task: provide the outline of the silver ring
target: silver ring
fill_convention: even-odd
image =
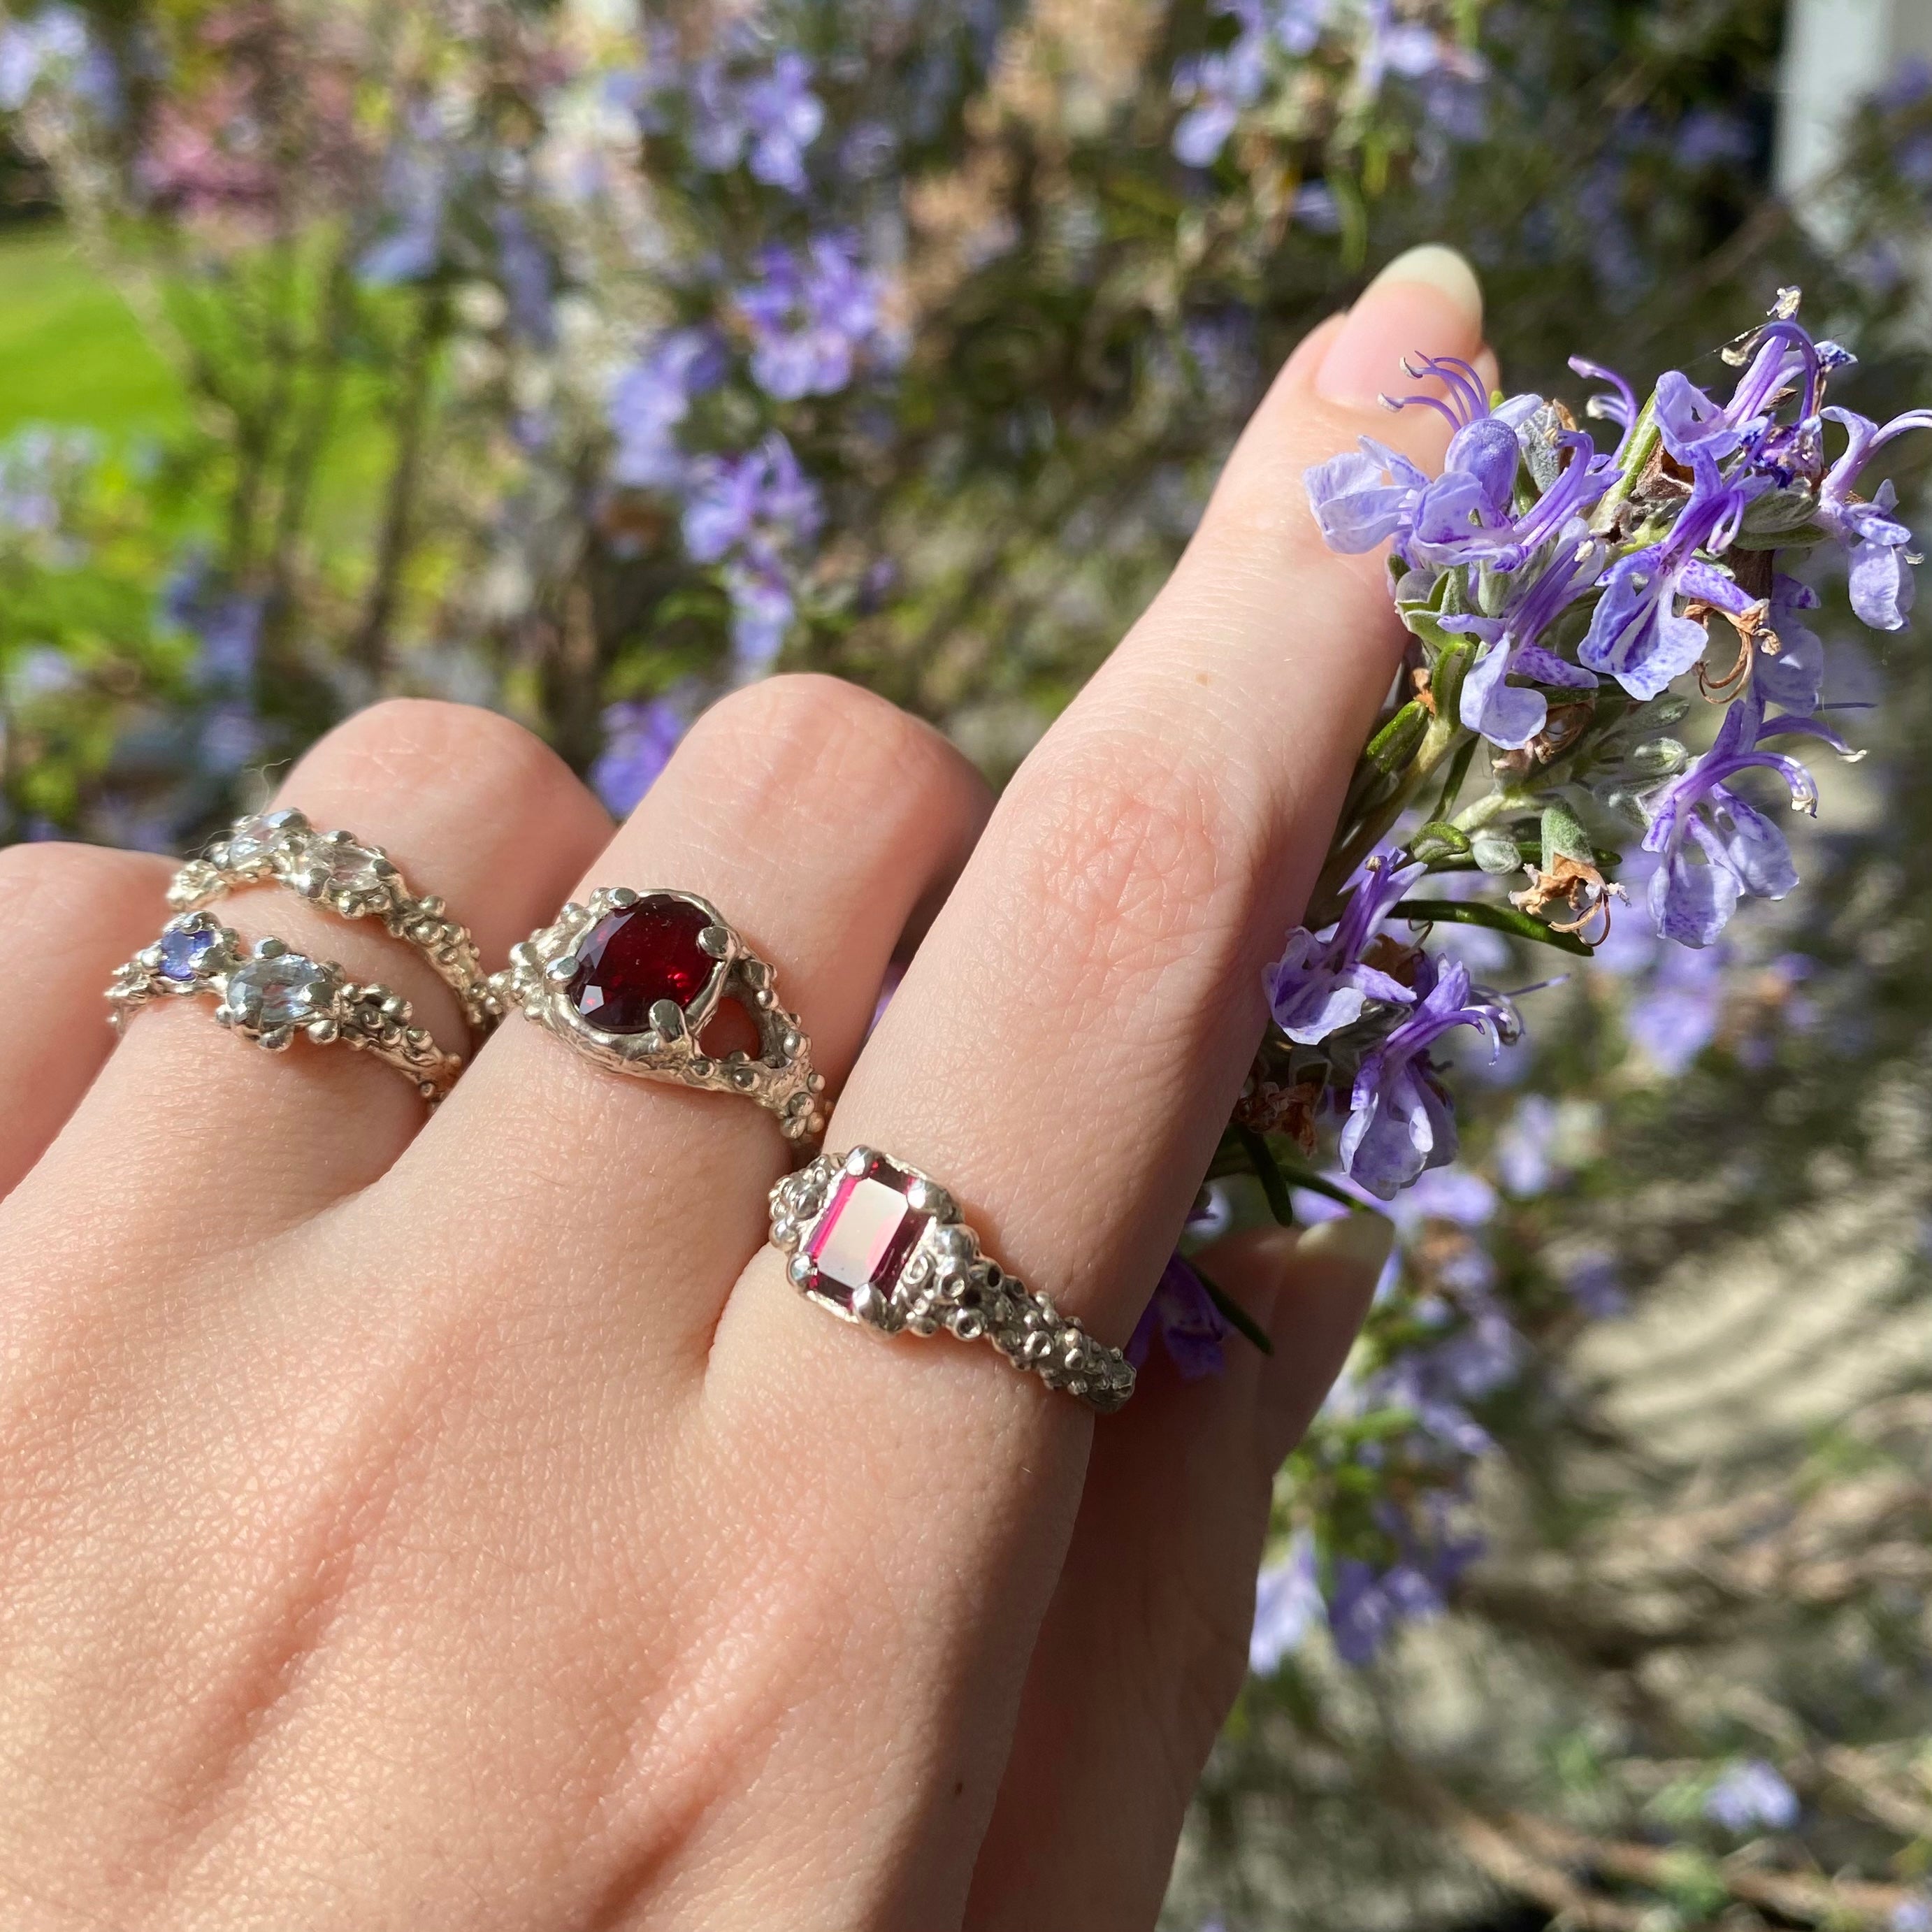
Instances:
[[[808,1039],[798,1018],[778,1004],[774,969],[754,956],[711,903],[687,892],[598,887],[585,905],[567,903],[554,923],[512,949],[509,968],[492,979],[496,995],[610,1070],[706,1090],[743,1095],[774,1113],[786,1138],[803,1142],[824,1132],[823,1078],[812,1069]],[[724,1000],[736,998],[758,1024],[761,1046],[755,1059],[740,1049],[716,1058],[702,1051],[700,1036]]]
[[[286,1049],[298,1034],[318,1043],[339,1042],[380,1059],[407,1078],[432,1109],[446,1096],[463,1068],[462,1059],[440,1048],[427,1030],[414,1024],[409,1000],[379,985],[356,983],[334,962],[314,960],[268,937],[248,947],[234,931],[196,911],[170,920],[156,942],[118,969],[107,993],[113,1025],[120,1031],[134,1009],[158,998],[194,995],[215,999],[214,1018],[232,1033],[271,1052]]]
[[[440,897],[414,896],[382,848],[360,842],[344,831],[317,832],[299,810],[285,808],[240,819],[201,858],[189,861],[178,872],[168,890],[168,902],[178,914],[198,910],[234,890],[261,883],[280,884],[346,918],[377,917],[392,935],[416,946],[457,995],[473,1031],[486,1034],[502,1016],[467,928],[448,916]]]
[[[1119,1410],[1132,1394],[1136,1372],[1122,1353],[1091,1337],[1076,1318],[1062,1315],[1048,1298],[1034,1294],[984,1253],[947,1191],[920,1171],[861,1146],[844,1155],[824,1154],[779,1182],[770,1192],[770,1244],[788,1256],[788,1278],[808,1298],[837,1316],[890,1334],[904,1330],[928,1336],[943,1328],[962,1340],[987,1339],[1017,1367],[1038,1376],[1048,1387],[1075,1395],[1102,1414]]]

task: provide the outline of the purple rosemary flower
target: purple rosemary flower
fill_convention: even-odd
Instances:
[[[1615,1258],[1605,1250],[1593,1247],[1579,1254],[1563,1269],[1562,1280],[1564,1288],[1583,1315],[1596,1320],[1614,1320],[1628,1312],[1628,1300]]]
[[[1809,771],[1796,759],[1762,748],[1766,740],[1781,735],[1815,736],[1846,756],[1852,755],[1838,735],[1815,718],[1780,716],[1765,720],[1762,698],[1754,691],[1731,705],[1710,750],[1682,774],[1660,787],[1645,800],[1650,820],[1643,846],[1660,859],[1650,881],[1649,903],[1659,935],[1691,947],[1708,946],[1722,931],[1742,896],[1780,899],[1798,882],[1787,842],[1775,825],[1731,788],[1730,782],[1744,771],[1759,768],[1774,772],[1786,782],[1794,808],[1815,813],[1817,794]],[[1694,847],[1706,861],[1699,865],[1690,854]]]
[[[823,515],[818,493],[800,467],[789,442],[781,433],[772,432],[754,448],[738,456],[713,456],[700,460],[693,467],[694,486],[682,519],[685,543],[692,557],[700,562],[718,562],[735,552],[760,562],[775,560],[780,551],[815,535]]]
[[[690,152],[700,166],[712,172],[724,172],[746,161],[754,178],[795,196],[803,196],[809,187],[803,157],[824,128],[824,104],[811,88],[814,70],[811,60],[796,50],[780,50],[764,70],[743,76],[734,70],[735,46],[694,64],[688,79]]]
[[[856,238],[841,233],[814,236],[802,255],[782,247],[767,249],[759,259],[759,280],[736,290],[734,299],[752,334],[752,373],[761,389],[778,401],[835,393],[847,386],[862,356],[884,367],[896,364],[905,351],[903,340],[885,320],[885,278],[861,265]]]
[[[1306,471],[1304,482],[1312,506],[1330,548],[1351,554],[1364,551],[1390,538],[1397,556],[1413,567],[1446,569],[1474,563],[1505,572],[1516,570],[1607,490],[1617,473],[1582,431],[1564,431],[1557,439],[1560,466],[1555,479],[1519,517],[1513,506],[1522,451],[1517,428],[1541,407],[1540,397],[1520,395],[1492,411],[1475,369],[1456,358],[1426,358],[1403,364],[1412,378],[1436,378],[1447,391],[1446,400],[1420,393],[1386,400],[1391,408],[1423,406],[1441,414],[1454,428],[1441,476],[1432,480],[1414,464],[1370,438],[1360,438],[1360,453],[1345,454]]]
[[[1824,648],[1822,640],[1802,621],[1798,614],[1817,608],[1820,601],[1816,592],[1798,580],[1780,572],[1774,576],[1768,609],[1768,622],[1778,643],[1775,652],[1767,651],[1761,644],[1754,658],[1754,686],[1764,700],[1790,712],[1806,716],[1815,710],[1820,701],[1824,671]]]
[[[1668,945],[1661,949],[1646,982],[1631,999],[1624,1018],[1627,1033],[1653,1067],[1668,1079],[1678,1078],[1716,1036],[1724,1013],[1729,942],[1721,942],[1702,950]]]
[[[1190,166],[1208,166],[1216,159],[1244,111],[1258,102],[1266,88],[1272,64],[1280,57],[1298,58],[1313,50],[1332,8],[1332,0],[1214,0],[1210,11],[1237,22],[1236,35],[1226,48],[1190,57],[1177,64],[1172,81],[1173,94],[1187,107],[1175,127],[1172,146],[1176,157]]]
[[[823,103],[811,88],[813,63],[795,50],[784,50],[776,56],[768,72],[752,80],[742,91],[743,110],[750,132],[749,170],[754,178],[800,196],[808,190],[802,157],[823,129],[826,116]]]
[[[776,657],[796,614],[793,556],[817,534],[824,514],[818,490],[803,472],[786,438],[774,431],[754,448],[739,456],[698,458],[692,466],[692,488],[682,518],[686,546],[694,561],[724,563],[723,582],[733,606],[733,642],[737,672],[742,679],[763,674]]]
[[[1709,641],[1702,622],[1678,612],[1680,596],[1741,614],[1752,604],[1728,575],[1694,556],[1698,549],[1720,550],[1728,546],[1750,500],[1750,493],[1724,482],[1707,450],[1694,452],[1694,488],[1667,536],[1630,554],[1612,564],[1578,655],[1583,666],[1615,677],[1630,694],[1642,701],[1655,696],[1699,662]]]
[[[1495,1154],[1496,1166],[1504,1187],[1514,1196],[1527,1199],[1544,1193],[1561,1174],[1553,1154],[1559,1121],[1557,1103],[1546,1094],[1532,1094],[1522,1096],[1497,1142]]]
[[[1380,1566],[1352,1556],[1338,1559],[1328,1604],[1328,1619],[1336,1652],[1344,1661],[1358,1668],[1370,1664],[1402,1622],[1427,1622],[1444,1613],[1450,1592],[1464,1570],[1481,1554],[1484,1545],[1478,1538],[1456,1536],[1438,1520],[1426,1539],[1418,1538],[1408,1524],[1391,1522],[1401,1555],[1395,1563]]]
[[[1360,1062],[1351,1092],[1351,1111],[1340,1142],[1342,1165],[1352,1180],[1382,1200],[1390,1200],[1426,1168],[1443,1166],[1456,1157],[1456,1136],[1453,1110],[1428,1059],[1428,1048],[1450,1029],[1468,1025],[1488,1034],[1494,1048],[1518,1036],[1520,1024],[1506,1000],[1484,989],[1472,990],[1467,969],[1455,959],[1439,963],[1424,953],[1418,986],[1420,1001]]]
[[[1891,514],[1896,504],[1896,490],[1888,479],[1868,502],[1855,496],[1853,490],[1866,464],[1886,443],[1909,430],[1932,427],[1932,410],[1907,411],[1882,426],[1853,412],[1832,406],[1821,412],[1825,419],[1840,424],[1848,432],[1847,447],[1824,476],[1818,492],[1817,520],[1849,550],[1851,602],[1860,620],[1876,629],[1903,628],[1914,593],[1910,531]]]
[[[1137,1369],[1144,1366],[1156,1336],[1183,1380],[1191,1381],[1223,1372],[1226,1364],[1222,1345],[1232,1330],[1214,1304],[1199,1275],[1178,1252],[1171,1257],[1124,1352]]]
[[[1678,371],[1666,371],[1655,388],[1655,419],[1666,449],[1681,464],[1690,465],[1700,452],[1718,463],[1744,448],[1754,456],[1772,425],[1773,413],[1796,388],[1799,392],[1798,427],[1816,422],[1824,373],[1852,359],[1830,343],[1816,343],[1794,321],[1774,319],[1756,333],[1752,354],[1728,402],[1721,406]]]
[[[1287,1657],[1294,1653],[1326,1615],[1318,1580],[1315,1540],[1306,1529],[1296,1531],[1281,1556],[1262,1569],[1258,1577],[1249,1657],[1250,1672],[1259,1676],[1272,1676]]]
[[[1477,657],[1464,676],[1459,700],[1461,722],[1502,748],[1521,748],[1543,732],[1548,721],[1548,700],[1538,691],[1505,682],[1513,676],[1563,688],[1594,691],[1599,682],[1596,674],[1562,659],[1537,641],[1556,617],[1594,586],[1608,549],[1578,518],[1561,534],[1552,560],[1496,618],[1455,615],[1441,620],[1444,629],[1474,634],[1483,641]]]
[[[89,54],[91,43],[85,19],[76,9],[56,4],[27,16],[0,24],[0,112],[13,112],[22,106],[44,74],[58,68],[82,61]]]
[[[688,464],[676,436],[694,398],[716,386],[725,372],[723,347],[710,329],[692,326],[666,331],[649,341],[638,360],[615,382],[607,405],[607,418],[617,442],[610,472],[614,482],[634,488],[676,489],[685,478]]]
[[[604,744],[588,773],[591,785],[613,816],[622,819],[629,814],[667,764],[688,725],[687,706],[668,696],[645,700],[622,700],[607,706],[602,716]]]
[[[1789,1829],[1797,1820],[1800,1808],[1796,1796],[1783,1777],[1766,1760],[1754,1758],[1739,1761],[1726,1768],[1704,1797],[1703,1808],[1705,1816],[1730,1833],[1740,1837],[1760,1829],[1777,1831]]]
[[[1366,32],[1358,58],[1355,86],[1364,98],[1373,98],[1379,92],[1386,74],[1391,73],[1408,79],[1420,79],[1446,68],[1463,70],[1468,78],[1481,71],[1479,64],[1472,68],[1470,58],[1425,23],[1398,18],[1392,0],[1366,0],[1362,10]]]
[[[766,673],[778,656],[796,614],[796,601],[790,580],[782,563],[775,559],[754,558],[727,566],[724,581],[733,609],[732,631],[734,667],[740,681],[749,681]]]
[[[1624,433],[1612,457],[1612,463],[1620,465],[1629,436],[1640,412],[1634,389],[1626,379],[1614,370],[1578,356],[1568,358],[1568,368],[1580,376],[1610,384],[1612,394],[1593,395],[1586,405],[1586,413],[1594,419],[1608,420],[1618,425]]]
[[[1330,548],[1348,554],[1364,553],[1412,525],[1417,502],[1430,482],[1426,474],[1408,458],[1370,437],[1362,436],[1358,451],[1342,452],[1304,471],[1304,488],[1313,513]]]
[[[1407,1239],[1426,1219],[1444,1221],[1467,1230],[1486,1226],[1494,1216],[1498,1204],[1496,1190],[1483,1176],[1466,1168],[1453,1166],[1436,1168],[1420,1176],[1395,1207],[1394,1217]]]
[[[365,283],[380,288],[421,282],[433,273],[443,258],[446,220],[454,183],[453,159],[447,134],[434,113],[419,107],[404,115],[399,134],[383,160],[381,196],[384,232],[358,258],[356,272]]]
[[[1287,1037],[1300,1045],[1317,1044],[1359,1019],[1370,1000],[1407,1006],[1415,1001],[1415,991],[1384,970],[1366,963],[1365,956],[1390,910],[1426,868],[1420,864],[1398,867],[1392,849],[1371,854],[1354,878],[1341,918],[1320,936],[1299,926],[1289,934],[1286,952],[1264,974],[1264,986],[1272,1014]]]

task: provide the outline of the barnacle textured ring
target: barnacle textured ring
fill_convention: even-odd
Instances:
[[[196,911],[170,920],[156,942],[118,969],[108,992],[111,1017],[118,1031],[135,1008],[158,998],[195,994],[215,998],[214,1018],[236,1034],[271,1051],[284,1050],[298,1034],[318,1043],[340,1042],[384,1060],[407,1078],[433,1109],[446,1096],[464,1065],[461,1058],[440,1049],[427,1030],[414,1024],[409,1000],[379,985],[356,983],[334,962],[313,959],[268,937],[248,948],[234,931]]]
[[[978,1239],[944,1188],[920,1172],[862,1146],[842,1155],[824,1154],[779,1182],[770,1193],[770,1244],[789,1256],[788,1278],[806,1298],[838,1316],[890,1334],[904,1330],[928,1336],[943,1328],[962,1340],[987,1339],[1015,1365],[1106,1414],[1120,1408],[1133,1392],[1136,1371],[1122,1354],[1090,1336],[1077,1318],[1062,1315],[1048,1298],[1033,1293],[981,1252]]]
[[[381,848],[357,841],[345,831],[317,831],[298,809],[288,808],[239,819],[203,857],[187,862],[168,888],[169,904],[178,913],[196,911],[233,890],[259,884],[280,884],[346,918],[376,916],[392,935],[417,947],[460,1000],[471,1028],[486,1033],[502,1016],[470,932],[448,915],[440,897],[415,896]]]
[[[743,1095],[773,1112],[786,1138],[802,1142],[824,1132],[823,1077],[812,1069],[808,1040],[798,1018],[778,1006],[773,969],[754,956],[712,904],[683,891],[603,887],[591,894],[588,905],[567,903],[554,923],[512,949],[509,968],[492,980],[497,996],[610,1070],[706,1090]],[[756,1058],[740,1049],[717,1057],[704,1052],[700,1037],[723,1001],[736,999],[758,1025],[760,1049]]]

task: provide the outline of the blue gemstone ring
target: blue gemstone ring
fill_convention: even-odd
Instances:
[[[317,831],[299,810],[286,808],[239,819],[199,858],[190,861],[178,872],[168,890],[169,904],[178,913],[196,912],[232,891],[257,884],[280,885],[346,918],[376,917],[391,935],[416,947],[456,994],[475,1033],[486,1034],[502,1015],[470,931],[449,916],[441,898],[415,896],[381,847],[360,842],[345,831]]]
[[[135,1008],[158,999],[189,995],[214,999],[214,1018],[234,1034],[272,1052],[286,1050],[298,1034],[317,1044],[339,1043],[370,1053],[407,1077],[432,1109],[447,1095],[463,1068],[463,1059],[440,1048],[426,1029],[414,1024],[408,1000],[378,985],[354,982],[339,965],[298,953],[272,937],[248,946],[233,931],[196,910],[171,920],[156,941],[118,969],[107,993],[112,1023],[120,1030]]]

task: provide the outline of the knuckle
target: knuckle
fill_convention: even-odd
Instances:
[[[1225,775],[1186,760],[1146,737],[1115,730],[1058,752],[1028,786],[1026,806],[1034,826],[1009,906],[1030,933],[1026,956],[1062,962],[1088,994],[1117,998],[1184,963],[1218,973],[1240,938],[1255,868],[1256,836],[1229,793]]]
[[[823,800],[844,816],[889,811],[895,817],[929,806],[936,788],[978,781],[962,757],[937,731],[882,698],[834,677],[801,674],[770,678],[729,694],[699,719],[680,756],[708,783],[732,785],[736,810],[797,809],[800,799]]]
[[[94,909],[118,908],[148,896],[153,898],[158,924],[166,910],[161,898],[170,869],[170,862],[156,855],[74,843],[49,842],[21,844],[0,848],[0,929],[26,926],[52,935],[95,924]]]
[[[322,780],[350,794],[371,784],[411,791],[455,784],[501,796],[560,780],[574,783],[566,766],[547,745],[517,722],[484,707],[440,700],[392,698],[355,714],[321,740],[298,767],[296,780]]]

